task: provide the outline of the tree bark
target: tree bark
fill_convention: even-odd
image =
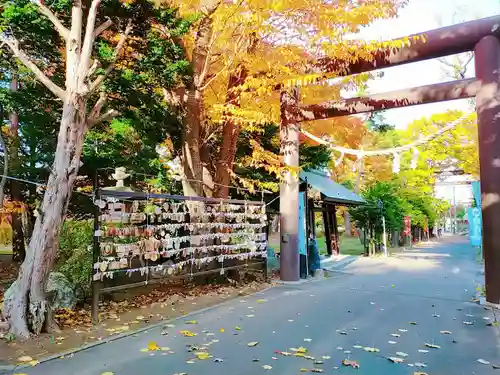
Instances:
[[[193,78],[192,82],[186,91],[185,100],[185,116],[183,120],[183,130],[182,161],[184,174],[183,185],[184,194],[188,196],[203,196],[203,167],[201,159],[201,128],[204,120],[203,111],[203,93],[201,89],[209,67],[210,49],[213,36],[213,14],[221,2],[214,0],[200,0],[201,8],[204,14],[198,26],[192,56]]]
[[[9,140],[9,151],[8,149],[9,161],[11,174],[15,176],[18,174],[20,166],[19,153],[20,142],[18,133],[19,125],[19,115],[15,112],[10,113]],[[22,214],[16,210],[11,215],[12,241],[13,260],[22,262],[25,258],[25,240],[22,222]],[[23,203],[24,201],[21,190],[21,184],[15,180],[11,180],[9,184],[10,186],[10,192],[12,201],[18,203]],[[17,73],[13,72],[13,76],[10,85],[10,90],[15,93],[18,89]]]
[[[31,332],[39,334],[46,324],[47,315],[51,312],[45,294],[46,282],[57,252],[57,239],[64,220],[66,211],[80,164],[80,160],[86,128],[86,102],[79,95],[68,93],[68,98],[64,103],[54,163],[49,178],[41,207],[28,248],[25,260],[21,266],[17,280],[11,287],[14,291],[4,305],[4,313],[11,324],[11,331],[21,338],[28,338]]]
[[[233,165],[235,157],[237,142],[240,131],[240,127],[232,116],[226,115],[228,119],[224,122],[223,129],[223,140],[216,168],[216,175],[215,180],[216,184],[216,196],[220,198],[227,198],[229,195],[229,187],[231,179],[230,173],[233,169]],[[248,75],[248,71],[245,66],[240,65],[232,73],[229,78],[226,99],[226,105],[231,105],[235,107],[240,107],[240,93],[238,89],[245,81]]]

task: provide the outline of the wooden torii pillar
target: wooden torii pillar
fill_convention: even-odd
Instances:
[[[489,303],[500,305],[500,229],[500,156],[500,15],[491,17],[438,29],[409,36],[409,40],[415,40],[416,36],[425,35],[425,40],[419,39],[410,45],[398,49],[390,48],[376,51],[369,58],[361,59],[354,63],[342,60],[325,58],[313,64],[312,71],[325,73],[342,71],[346,75],[354,74],[471,51],[475,52],[476,78],[402,90],[360,98],[328,102],[315,105],[300,106],[297,89],[281,92],[281,134],[283,163],[293,168],[298,168],[299,150],[299,122],[374,111],[471,97],[476,96],[476,107],[478,115],[478,124],[483,226],[483,248],[485,265],[486,299]],[[297,237],[298,227],[298,177],[294,172],[287,172],[280,190],[281,229],[281,278],[285,281],[299,281],[299,261]]]

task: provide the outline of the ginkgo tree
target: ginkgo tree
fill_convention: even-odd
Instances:
[[[228,190],[223,185],[230,185],[238,136],[241,131],[261,132],[263,123],[279,123],[279,90],[294,85],[301,85],[301,97],[306,102],[338,98],[342,88],[355,86],[367,78],[364,74],[336,82],[326,79],[334,77],[342,72],[323,73],[320,61],[323,57],[338,58],[350,63],[367,56],[377,48],[391,46],[391,43],[368,43],[356,39],[355,34],[361,28],[378,19],[394,17],[398,9],[407,2],[400,0],[349,1],[295,0],[268,1],[264,0],[246,1],[198,0],[172,0],[184,14],[196,13],[200,15],[197,25],[182,41],[193,68],[193,80],[181,90],[165,93],[166,100],[176,104],[183,119],[183,136],[180,156],[183,164],[184,178],[184,190],[186,194],[214,194],[227,197]],[[215,137],[221,137],[221,141],[216,149],[207,145]],[[262,157],[274,160],[272,156],[259,153]],[[392,46],[396,47],[408,41],[400,41]]]
[[[54,328],[51,316],[50,304],[44,293],[46,282],[56,254],[59,234],[80,166],[80,161],[85,136],[90,129],[119,115],[120,109],[130,110],[131,104],[122,104],[128,100],[136,100],[132,105],[138,109],[142,104],[136,98],[149,97],[156,95],[148,84],[147,67],[141,66],[149,60],[142,57],[158,54],[162,55],[164,78],[171,85],[175,84],[175,75],[170,74],[178,68],[177,63],[184,57],[171,38],[166,38],[160,33],[167,32],[174,37],[180,37],[190,23],[176,17],[176,12],[166,6],[156,7],[148,1],[121,2],[117,0],[93,0],[89,2],[62,0],[42,1],[12,0],[2,3],[0,10],[0,40],[3,48],[2,53],[9,53],[31,74],[49,90],[61,105],[60,122],[54,159],[25,259],[21,266],[18,278],[11,287],[3,307],[3,315],[9,322],[11,331],[19,337],[27,338],[31,333],[39,334],[43,329]],[[122,85],[121,90],[110,92],[111,80],[120,81]],[[51,104],[47,103],[47,111],[51,110]]]

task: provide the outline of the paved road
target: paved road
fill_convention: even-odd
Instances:
[[[178,320],[175,328],[169,328],[169,335],[161,335],[162,327],[96,347],[76,354],[71,358],[56,360],[17,372],[33,375],[65,374],[96,375],[109,371],[117,375],[169,375],[180,373],[191,375],[288,375],[299,374],[302,368],[322,368],[325,374],[405,375],[420,371],[433,375],[500,374],[500,370],[476,361],[480,358],[500,365],[500,333],[498,327],[488,327],[485,323],[493,321],[493,313],[469,301],[474,294],[480,268],[474,261],[474,252],[463,239],[449,238],[437,245],[432,244],[387,260],[360,258],[327,280],[277,287],[255,296],[233,301],[193,317],[199,323],[190,325]],[[209,346],[210,353],[224,362],[215,362],[211,359],[186,363],[193,355],[186,350],[187,344],[200,345],[218,339]],[[289,351],[302,346],[306,347],[310,355],[319,359],[323,356],[330,356],[321,364],[314,364],[312,360],[275,354],[275,351]],[[176,353],[141,351],[153,340],[161,347],[168,347]],[[392,363],[385,357],[396,356],[397,351],[409,354],[401,364]],[[358,361],[361,369],[344,368],[340,363],[347,358]],[[190,330],[199,334],[194,337],[182,337],[178,330]],[[375,354],[354,346],[377,347],[381,351]],[[407,366],[418,362],[426,364],[426,369]],[[437,344],[440,348],[427,348],[424,343]],[[249,348],[248,343],[256,341],[258,345]],[[471,321],[474,325],[465,325],[463,321]],[[444,330],[452,332],[448,335],[440,334]],[[271,365],[272,369],[264,369],[263,365]]]

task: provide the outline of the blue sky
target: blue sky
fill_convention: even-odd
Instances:
[[[386,40],[434,29],[462,22],[490,16],[500,14],[500,0],[410,0],[409,4],[400,11],[399,17],[395,19],[379,21],[371,25],[360,33],[363,39],[371,39]],[[383,92],[441,82],[449,81],[453,79],[446,76],[443,64],[437,60],[429,60],[421,62],[386,69],[383,69],[385,76],[370,83],[368,92],[373,93]],[[388,121],[403,130],[413,120],[436,113],[444,112],[450,109],[458,109],[467,110],[469,106],[468,100],[458,100],[448,102],[430,104],[387,111],[385,115]],[[468,71],[468,76],[474,76],[474,66],[471,62]]]

